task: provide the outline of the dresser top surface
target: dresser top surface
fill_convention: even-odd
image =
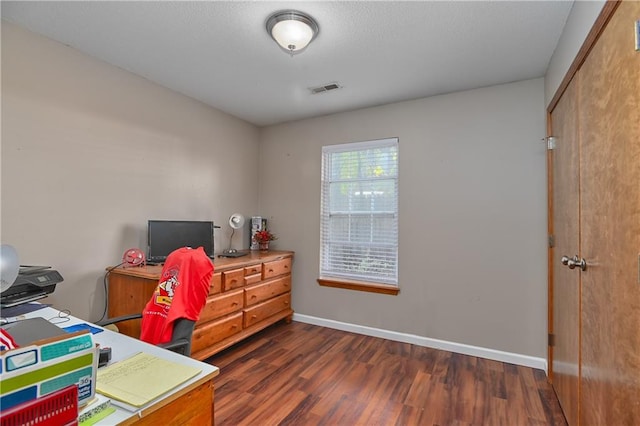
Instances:
[[[248,255],[234,258],[220,257],[216,257],[214,261],[214,272],[221,272],[245,267],[266,262],[278,260],[289,257],[293,257],[294,252],[290,251],[280,251],[276,250],[262,251],[257,251],[253,250],[246,253]],[[124,268],[121,266],[111,270],[111,273],[155,279],[159,278],[162,269],[162,265],[147,265],[143,266],[137,266]],[[111,268],[107,268],[109,271]]]

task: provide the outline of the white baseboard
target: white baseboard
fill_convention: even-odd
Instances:
[[[547,360],[543,358],[501,351],[493,349],[469,345],[397,332],[358,325],[294,313],[293,320],[304,323],[375,337],[437,349],[473,356],[519,365],[543,370],[548,374],[547,365]]]

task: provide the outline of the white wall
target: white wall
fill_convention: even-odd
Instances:
[[[541,140],[545,135],[544,90],[542,78],[333,115],[264,128],[260,137],[260,211],[269,218],[271,227],[280,237],[275,246],[296,251],[293,269],[293,308],[299,314],[538,357],[546,357],[547,310],[545,145]],[[400,165],[399,186],[399,271],[400,295],[392,296],[318,286],[321,146],[398,136]]]
[[[59,309],[70,309],[75,316],[94,321],[101,317],[105,303],[102,279],[105,267],[119,263],[125,248],[146,246],[146,220],[151,219],[213,220],[223,228],[216,231],[216,251],[227,247],[230,231],[226,220],[235,210],[250,215],[257,211],[258,130],[254,126],[152,83],[146,80],[3,21],[2,28],[1,241],[16,246],[22,264],[51,265],[66,279],[46,301]],[[228,176],[237,178],[230,188]]]
[[[605,0],[591,0],[589,1],[575,1],[573,5],[562,34],[552,57],[545,76],[545,105],[548,106],[579,50],[606,2]]]

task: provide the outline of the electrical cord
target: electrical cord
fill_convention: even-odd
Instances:
[[[63,310],[59,311],[57,316],[48,319],[47,321],[48,321],[53,324],[59,324],[70,321],[71,312],[68,308]]]
[[[98,323],[104,320],[107,314],[108,302],[108,288],[107,279],[110,273],[115,269],[125,264],[127,262],[121,262],[121,263],[108,269],[107,270],[103,278],[103,285],[105,298],[104,307],[103,313],[101,318],[97,321]]]

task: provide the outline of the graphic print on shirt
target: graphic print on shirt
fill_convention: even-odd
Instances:
[[[179,268],[172,268],[164,274],[163,278],[157,287],[154,296],[154,301],[156,305],[160,307],[167,313],[170,308],[175,292],[180,283],[178,278],[179,274]]]

